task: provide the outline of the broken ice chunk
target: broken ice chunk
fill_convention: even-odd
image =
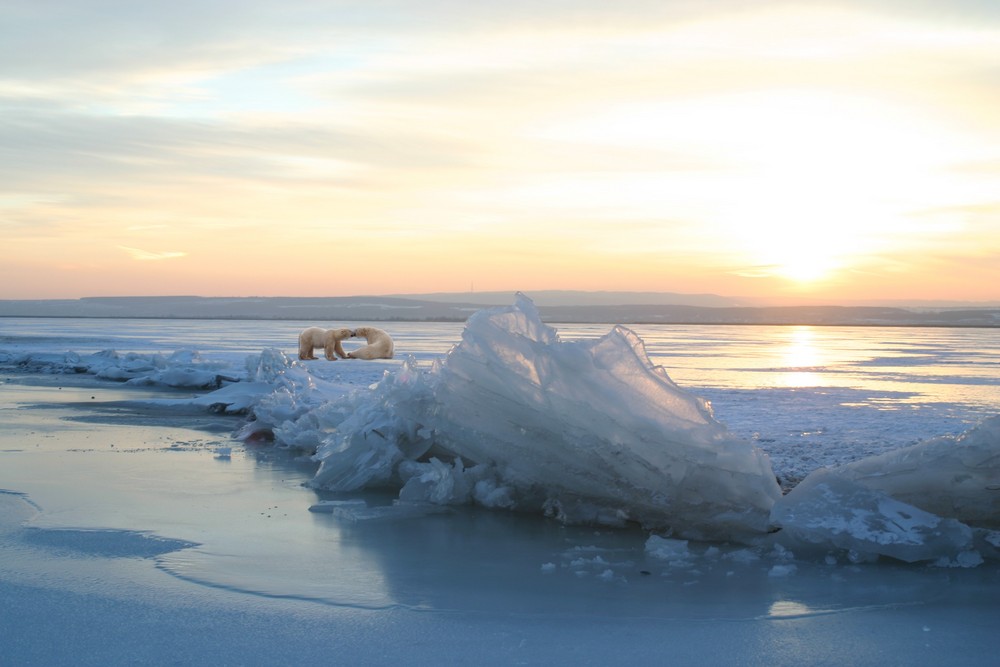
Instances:
[[[689,565],[692,554],[688,548],[688,541],[661,537],[656,535],[651,535],[645,543],[644,548],[646,555],[654,559],[665,561],[672,565]]]
[[[848,464],[835,470],[837,474],[860,483],[869,488],[881,490],[895,498],[941,516],[956,519],[972,526],[1000,529],[1000,416],[988,419],[956,438],[940,437]]]
[[[953,519],[945,519],[893,498],[882,492],[870,489],[825,469],[821,469],[808,476],[786,496],[775,503],[771,513],[772,523],[781,528],[775,539],[792,548],[840,549],[864,556],[886,556],[909,562],[934,560],[944,556],[954,558],[972,548],[973,532],[971,528]]]
[[[315,513],[328,513],[332,514],[343,508],[367,508],[367,503],[361,499],[351,499],[349,500],[322,500],[315,504],[309,507],[309,511]]]
[[[353,523],[379,521],[396,521],[413,519],[438,514],[451,513],[451,509],[443,506],[426,503],[397,502],[393,504],[368,507],[364,504],[356,505],[341,505],[333,508],[330,513],[335,517],[341,520]]]

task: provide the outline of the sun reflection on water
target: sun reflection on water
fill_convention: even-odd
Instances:
[[[781,373],[780,385],[784,387],[802,387],[819,386],[823,384],[819,373],[814,370],[822,367],[824,363],[822,353],[816,342],[816,335],[812,326],[798,326],[791,329],[788,346],[782,351],[781,360],[782,368],[786,369]]]
[[[814,615],[817,611],[802,603],[789,600],[778,600],[773,602],[768,610],[768,616],[774,618],[792,618]]]

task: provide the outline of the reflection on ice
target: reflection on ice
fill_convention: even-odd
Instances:
[[[825,361],[821,358],[819,349],[814,343],[814,333],[812,327],[806,326],[798,326],[792,328],[790,333],[791,337],[788,346],[782,353],[783,366],[788,368],[781,378],[781,386],[788,387],[805,387],[818,386],[822,384],[817,373],[811,370],[823,366]]]

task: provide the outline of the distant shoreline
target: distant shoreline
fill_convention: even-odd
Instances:
[[[677,325],[859,326],[1000,328],[1000,306],[913,307],[858,305],[794,305],[774,306],[720,302],[721,297],[706,295],[687,295],[627,293],[549,292],[532,296],[541,319],[546,322],[572,324]],[[464,300],[478,295],[437,295],[328,297],[91,297],[80,299],[0,300],[0,317],[119,319],[290,321],[301,322],[348,321],[464,323],[474,312],[513,303],[513,293],[500,303],[502,295],[481,295],[481,301]]]

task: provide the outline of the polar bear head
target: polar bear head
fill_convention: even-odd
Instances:
[[[328,341],[343,341],[353,336],[354,334],[352,330],[347,328],[339,328],[335,329],[330,329],[325,332],[325,339]]]

